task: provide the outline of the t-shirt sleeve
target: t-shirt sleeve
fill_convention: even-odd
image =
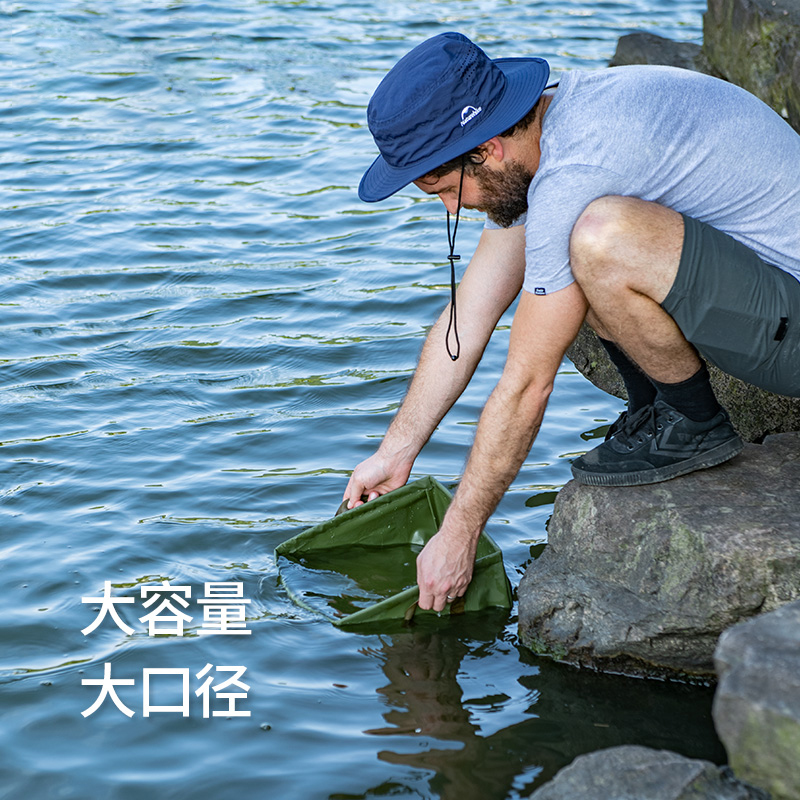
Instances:
[[[583,165],[567,165],[535,176],[529,191],[526,225],[526,267],[523,288],[530,293],[541,295],[553,293],[574,282],[569,259],[569,243],[572,230],[579,216],[592,201],[605,195],[622,195],[626,193],[625,181],[616,173],[599,167]]]

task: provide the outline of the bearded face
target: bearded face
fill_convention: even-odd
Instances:
[[[489,169],[483,165],[477,166],[473,173],[478,187],[482,193],[480,207],[487,215],[491,221],[504,228],[512,225],[528,209],[527,192],[534,174],[519,163],[511,160],[502,170]]]

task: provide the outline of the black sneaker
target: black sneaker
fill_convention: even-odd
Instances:
[[[575,461],[572,466],[572,474],[580,483],[604,486],[630,486],[660,482],[697,470],[717,465],[737,455],[743,449],[743,443],[733,428],[727,413],[724,409],[708,422],[696,422],[686,417],[665,402],[658,400],[652,405],[648,405],[628,417],[613,436]]]

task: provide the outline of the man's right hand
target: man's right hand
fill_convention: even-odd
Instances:
[[[380,496],[405,485],[408,480],[413,464],[413,459],[409,460],[401,457],[388,457],[383,455],[380,450],[359,464],[353,472],[343,495],[343,499],[348,501],[348,510],[363,504],[362,496],[367,496],[368,500],[372,500]]]

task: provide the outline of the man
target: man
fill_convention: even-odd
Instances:
[[[626,383],[630,405],[605,442],[573,463],[573,476],[588,484],[620,486],[655,482],[718,464],[736,455],[743,446],[711,389],[702,355],[730,374],[780,394],[800,396],[800,138],[777,114],[744,90],[711,77],[665,67],[628,67],[564,75],[555,93],[546,93],[547,62],[533,58],[491,60],[466,37],[450,32],[424,42],[404,57],[385,77],[369,103],[369,125],[381,154],[363,177],[358,193],[366,202],[384,199],[412,181],[425,193],[438,196],[457,221],[460,206],[486,211],[488,222],[451,305],[430,331],[405,400],[377,452],[355,469],[345,493],[351,507],[403,485],[421,448],[468,383],[499,317],[522,290],[512,326],[507,364],[482,413],[463,478],[440,529],[417,558],[420,607],[438,610],[467,591],[478,535],[521,466],[535,438],[562,358],[585,318],[601,338]]]

